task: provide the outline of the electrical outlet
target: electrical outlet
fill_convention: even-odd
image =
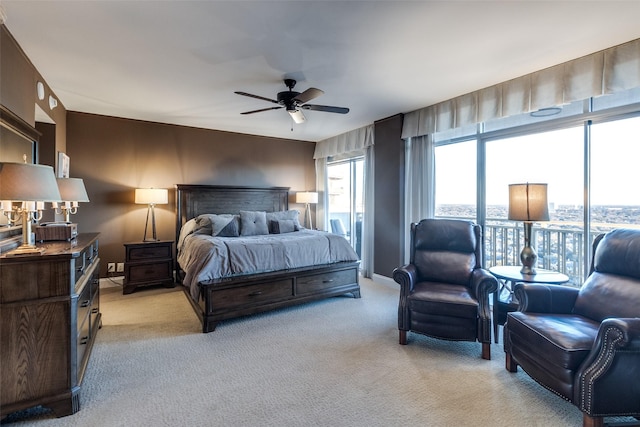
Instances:
[[[111,273],[115,272],[116,265],[114,264],[116,263],[108,263],[107,266],[107,272]]]
[[[124,263],[117,263],[117,272],[124,272]]]

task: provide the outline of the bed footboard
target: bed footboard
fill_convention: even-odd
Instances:
[[[358,270],[360,262],[344,262],[333,264],[244,276],[240,278],[223,279],[208,283],[200,283],[200,298],[195,302],[185,286],[185,293],[201,322],[203,334],[214,331],[219,321],[235,318],[299,304],[311,301],[350,293],[355,298],[360,298],[360,291]]]

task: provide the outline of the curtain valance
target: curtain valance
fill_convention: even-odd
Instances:
[[[420,136],[508,116],[530,112],[543,108],[551,107],[634,88],[640,86],[640,39],[632,41],[539,71],[405,114],[402,134],[402,138]]]
[[[314,154],[314,159],[329,157],[351,152],[358,152],[364,150],[366,147],[374,145],[374,125],[369,125],[364,127],[350,131],[340,135],[317,142]]]

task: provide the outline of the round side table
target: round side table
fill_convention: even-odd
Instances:
[[[569,278],[567,275],[549,270],[537,269],[537,274],[533,275],[520,273],[522,266],[495,266],[488,269],[497,278],[499,283],[497,292],[493,293],[493,329],[495,342],[498,343],[498,325],[504,325],[508,311],[516,311],[518,307],[518,303],[513,294],[513,286],[518,282],[552,284],[563,284],[568,282]]]

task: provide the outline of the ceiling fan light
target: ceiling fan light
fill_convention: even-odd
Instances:
[[[305,122],[307,120],[301,110],[297,109],[287,109],[288,113],[289,113],[296,124],[300,124]]]

